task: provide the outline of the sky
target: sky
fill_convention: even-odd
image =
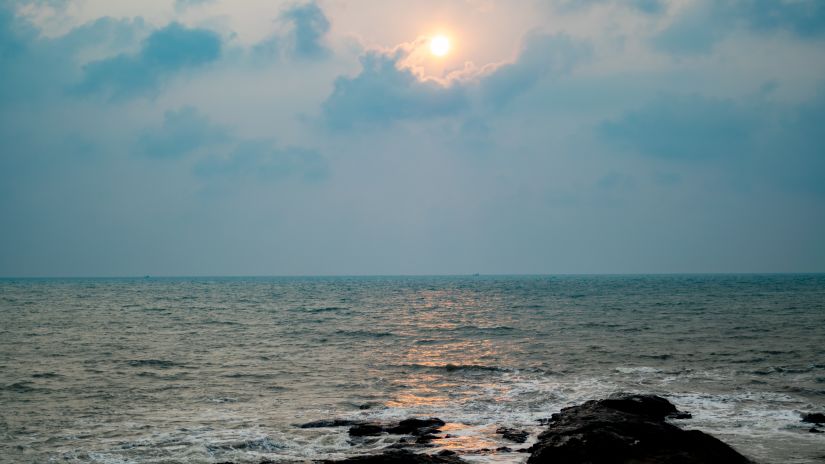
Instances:
[[[814,0],[321,0],[312,1],[230,0],[0,0],[0,276],[515,274],[769,272],[824,272],[825,266],[825,2]],[[429,41],[440,34],[450,39],[450,53],[440,58],[429,52]]]

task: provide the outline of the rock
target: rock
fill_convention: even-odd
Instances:
[[[619,394],[598,402],[603,406],[612,409],[632,414],[650,417],[651,418],[663,419],[669,415],[678,413],[676,407],[667,400],[658,396],[648,395],[629,395]]]
[[[508,453],[513,451],[510,447],[504,446],[500,447],[495,449],[497,450],[494,451],[499,452]]]
[[[527,464],[605,463],[630,464],[686,464],[715,463],[748,464],[752,462],[718,439],[699,431],[686,431],[665,421],[666,416],[677,412],[676,408],[664,398],[647,395],[618,395],[602,401],[589,401],[584,404],[563,409],[560,413],[554,414],[548,428],[539,435],[537,443],[530,448],[531,453]]]
[[[300,428],[306,429],[313,428],[336,427],[340,427],[357,425],[362,423],[361,421],[357,421],[340,419],[333,419],[331,420],[319,420],[299,425]]]
[[[398,425],[388,428],[387,432],[392,434],[411,435],[424,435],[436,431],[441,427],[445,425],[445,422],[437,418],[419,419],[415,418],[411,418],[400,421]]]
[[[384,428],[382,426],[374,424],[356,424],[351,426],[348,432],[350,436],[358,437],[369,436],[376,436],[381,434],[384,432]]]
[[[397,425],[385,425],[374,423],[366,423],[357,421],[353,421],[349,430],[349,436],[375,436],[385,433],[400,435],[413,435],[420,438],[415,443],[426,443],[438,437],[434,435],[446,423],[438,418],[419,419],[417,418],[411,418],[400,421]]]
[[[403,450],[390,450],[378,455],[361,456],[349,458],[338,461],[323,461],[324,464],[463,464],[466,462],[452,454],[448,454],[440,453],[436,455],[418,454]]]
[[[417,444],[421,444],[426,445],[430,443],[431,441],[439,438],[438,436],[431,434],[426,434],[418,436],[415,442]]]
[[[811,433],[820,434],[825,433],[825,432],[824,432],[820,430],[815,427],[813,427],[809,429],[810,434]]]
[[[529,434],[527,431],[519,430],[508,428],[497,428],[496,433],[502,435],[504,439],[506,439],[520,444],[525,443]]]
[[[691,419],[693,415],[687,412],[677,412],[668,415],[667,418],[672,419],[680,420],[687,419]]]
[[[812,423],[819,424],[825,424],[825,414],[821,413],[810,413],[802,415],[802,422]]]

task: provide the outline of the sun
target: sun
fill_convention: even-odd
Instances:
[[[430,50],[432,54],[438,57],[442,57],[449,53],[451,46],[449,38],[443,35],[437,35],[432,37],[430,41]]]

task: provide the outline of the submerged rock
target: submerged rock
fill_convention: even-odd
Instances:
[[[678,413],[674,406],[664,398],[650,395],[620,395],[604,400],[587,402],[581,405],[566,408],[552,416],[548,429],[540,434],[537,443],[530,448],[531,454],[527,464],[553,463],[558,464],[572,463],[681,464],[717,463],[746,464],[751,461],[720,440],[697,430],[686,431],[666,422],[667,416]]]

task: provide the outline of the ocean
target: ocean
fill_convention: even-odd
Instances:
[[[0,279],[0,462],[135,463],[299,462],[374,453],[392,444],[395,438],[350,439],[346,427],[300,429],[299,424],[321,419],[359,419],[381,421],[433,416],[446,420],[448,437],[434,441],[432,452],[450,448],[469,461],[488,463],[523,463],[527,454],[493,451],[500,446],[520,447],[495,434],[498,427],[525,429],[534,435],[542,429],[539,421],[564,407],[620,392],[656,393],[694,416],[678,425],[711,433],[760,463],[825,463],[825,434],[810,433],[811,424],[800,423],[800,413],[825,411],[825,275],[640,275],[636,276],[472,276],[436,277]]]

